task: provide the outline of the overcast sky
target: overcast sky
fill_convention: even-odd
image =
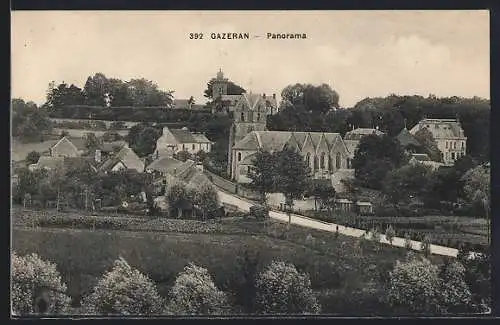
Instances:
[[[161,89],[174,90],[176,99],[194,96],[198,103],[204,103],[203,91],[207,82],[221,68],[229,79],[254,92],[278,95],[284,87],[293,83],[328,83],[339,93],[341,106],[349,107],[365,97],[385,96],[392,93],[446,96],[473,96],[490,97],[489,16],[488,11],[233,11],[188,12],[184,11],[101,11],[53,11],[27,12],[17,11],[12,13],[12,96],[43,103],[48,84],[51,80],[69,83],[82,87],[88,76],[100,71],[107,76],[126,80],[143,77],[156,82]],[[249,32],[251,40],[209,40],[210,32]],[[307,33],[307,40],[268,40],[264,37],[269,33]],[[187,35],[192,32],[203,32],[205,40],[190,40]]]

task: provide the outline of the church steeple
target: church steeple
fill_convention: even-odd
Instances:
[[[224,75],[221,68],[220,68],[218,73],[217,74],[217,80],[222,80],[224,79]]]

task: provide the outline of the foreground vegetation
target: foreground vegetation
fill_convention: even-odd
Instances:
[[[115,261],[121,257],[133,268],[150,277],[161,297],[169,297],[179,275],[190,262],[198,267],[205,268],[214,281],[214,286],[227,294],[229,309],[224,313],[247,312],[266,312],[256,309],[255,301],[246,301],[245,297],[253,296],[243,292],[255,290],[247,282],[274,261],[282,261],[294,266],[298,273],[308,275],[311,289],[323,313],[350,315],[390,314],[395,300],[391,302],[386,300],[391,277],[389,273],[394,267],[396,260],[405,261],[406,250],[350,237],[294,226],[288,232],[285,224],[269,220],[261,221],[239,217],[211,221],[109,217],[107,226],[100,227],[98,223],[87,227],[77,227],[87,221],[76,221],[78,217],[42,215],[35,213],[29,215],[19,210],[14,213],[13,248],[20,255],[36,253],[43,259],[56,263],[63,282],[67,283],[73,306],[80,306],[98,283],[101,276],[113,267]],[[484,270],[473,275],[469,274],[470,265],[464,277],[471,292],[471,303],[469,311],[478,309],[482,300],[487,301],[487,274]],[[452,260],[444,257],[431,256],[432,264],[439,268]],[[59,220],[72,217],[72,226],[46,220]],[[126,224],[120,229],[109,224]],[[397,309],[405,313],[405,304]],[[477,274],[486,274],[480,279]],[[423,309],[414,312],[427,312]],[[86,216],[78,220],[87,220]]]

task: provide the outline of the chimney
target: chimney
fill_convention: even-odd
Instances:
[[[266,94],[264,92],[263,94],[263,98],[266,98]]]
[[[100,163],[102,158],[101,151],[102,150],[96,149],[95,154],[95,162]]]
[[[275,98],[276,100],[276,94],[274,92],[272,96],[274,100]]]

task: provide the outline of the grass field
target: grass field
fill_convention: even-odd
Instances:
[[[196,227],[202,226],[199,222],[186,220],[146,220],[133,226],[144,231],[91,230],[83,229],[28,228],[20,225],[13,227],[12,248],[20,254],[35,252],[44,258],[56,263],[69,287],[70,294],[77,302],[83,293],[87,292],[118,256],[122,256],[132,265],[150,276],[156,283],[162,295],[166,296],[176,276],[189,261],[207,268],[213,275],[218,286],[225,289],[230,288],[230,280],[238,275],[237,260],[247,250],[259,252],[262,266],[274,259],[281,259],[295,264],[299,270],[309,273],[313,288],[317,292],[326,313],[359,314],[360,310],[370,312],[370,306],[376,310],[376,299],[381,294],[383,280],[397,259],[403,258],[406,253],[404,249],[371,243],[359,247],[357,238],[340,236],[336,237],[330,233],[293,226],[287,236],[286,225],[273,221],[264,222],[246,221],[240,218],[206,222],[219,225],[208,229],[208,233],[187,233],[178,230],[196,231],[184,226],[192,221]],[[432,257],[438,264],[445,260],[440,257]],[[178,228],[182,222],[184,228]]]
[[[59,140],[53,138],[42,142],[34,142],[26,143],[13,139],[11,143],[11,160],[16,161],[23,161],[26,157],[28,153],[32,151],[36,151],[40,153],[44,152],[48,152],[49,148],[55,144]]]

